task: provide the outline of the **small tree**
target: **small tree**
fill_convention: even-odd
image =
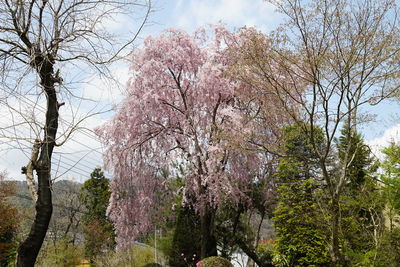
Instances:
[[[330,260],[327,245],[329,237],[323,224],[324,216],[320,209],[317,196],[321,190],[320,171],[318,164],[318,160],[306,135],[302,132],[303,127],[299,125],[287,126],[284,132],[284,138],[283,153],[286,155],[280,159],[277,176],[278,189],[277,200],[277,206],[273,217],[277,239],[275,245],[279,253],[283,254],[292,266],[320,266],[329,264]],[[318,135],[319,145],[323,144],[323,135],[321,130]]]
[[[172,241],[172,246],[169,257],[169,262],[170,266],[185,267],[193,263],[197,262],[201,254],[201,248],[200,219],[198,215],[194,210],[186,207],[181,207],[178,211],[178,215]]]
[[[38,264],[46,265],[50,264],[68,264],[68,262],[78,262],[82,255],[79,242],[82,232],[82,223],[83,205],[79,199],[81,184],[72,181],[62,180],[54,183],[52,188],[54,193],[53,202],[54,208],[48,231],[49,234],[45,240],[44,245],[38,257]],[[72,254],[76,254],[76,257],[70,258]]]
[[[383,265],[390,266],[395,266],[400,260],[400,229],[399,225],[400,221],[400,145],[392,143],[381,151],[386,156],[381,164],[384,173],[380,176],[384,184],[382,188],[382,193],[385,204],[384,216],[385,218],[385,230],[380,241],[376,257],[376,261]]]
[[[385,156],[385,160],[381,164],[382,168],[385,172],[381,179],[386,183],[383,189],[386,201],[387,217],[389,221],[389,231],[393,230],[398,222],[400,222],[400,216],[399,218],[400,210],[400,170],[399,166],[400,152],[400,146],[392,143],[392,144],[382,150]]]
[[[342,250],[350,264],[359,263],[363,261],[366,255],[372,255],[372,259],[376,258],[377,250],[380,244],[380,239],[384,228],[383,217],[384,201],[376,181],[373,176],[377,170],[377,165],[372,158],[370,148],[364,142],[360,134],[356,132],[349,134],[350,128],[344,127],[341,135],[338,139],[337,149],[338,151],[338,160],[340,161],[344,159],[346,151],[350,151],[354,158],[348,166],[346,182],[343,188],[343,196],[341,200],[341,242]]]
[[[86,210],[82,219],[84,224],[83,229],[84,229],[85,247],[85,253],[93,263],[94,258],[104,250],[112,250],[115,245],[113,225],[108,219],[106,215],[107,208],[109,204],[109,199],[111,194],[109,186],[109,180],[104,175],[100,168],[96,168],[91,174],[89,179],[85,181],[81,189],[81,193],[80,198]]]

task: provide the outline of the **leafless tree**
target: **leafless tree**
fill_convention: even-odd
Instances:
[[[53,199],[54,213],[50,222],[48,231],[52,235],[46,240],[53,243],[54,250],[62,250],[66,251],[70,247],[74,248],[82,237],[83,235],[81,227],[82,216],[85,211],[82,203],[79,198],[81,184],[66,180],[62,180],[54,184],[54,192],[57,192]],[[62,261],[67,261],[63,257]]]
[[[350,136],[355,134],[357,125],[369,117],[360,111],[360,107],[371,104],[376,105],[396,92],[399,88],[400,67],[399,62],[400,43],[396,1],[392,0],[320,0],[270,0],[286,19],[285,24],[272,34],[267,46],[261,46],[256,34],[253,40],[253,46],[242,51],[243,59],[238,65],[238,69],[235,73],[245,73],[240,79],[250,82],[263,81],[258,86],[260,90],[274,91],[281,101],[282,107],[300,125],[304,126],[303,131],[309,139],[318,158],[321,174],[329,192],[329,201],[331,238],[330,243],[332,261],[336,264],[343,264],[339,241],[341,220],[340,201],[343,187],[346,182],[348,169],[354,158],[354,150],[350,144],[344,145],[347,149],[334,171],[330,160],[336,152],[335,140],[340,133],[340,129],[344,126],[348,127],[347,140],[351,140]],[[323,145],[317,140],[321,128],[326,138]],[[246,75],[251,72],[251,81]],[[292,105],[287,105],[289,98]]]
[[[18,248],[17,266],[33,266],[35,262],[47,231],[52,212],[51,171],[51,163],[54,147],[65,141],[57,139],[60,107],[64,105],[64,99],[71,99],[75,96],[73,90],[67,86],[69,82],[65,79],[71,67],[94,70],[104,75],[109,74],[109,65],[119,59],[132,44],[146,21],[151,10],[150,1],[131,0],[0,0],[0,66],[2,93],[0,100],[8,105],[9,109],[16,112],[31,128],[35,134],[31,136],[20,136],[13,125],[9,126],[15,139],[28,141],[33,145],[32,154],[27,166],[23,170],[26,175],[31,186],[33,198],[37,198],[36,205],[36,215],[29,234],[25,240]],[[109,25],[117,15],[128,16],[138,12],[145,12],[135,20],[141,19],[139,26],[134,28],[134,32],[129,39],[121,40],[120,33],[110,30]],[[19,95],[38,95],[37,101],[45,101],[45,116],[44,121],[18,109],[19,98],[10,99]],[[78,126],[79,120],[60,135],[66,140]],[[37,192],[35,192],[35,184],[33,170],[37,173]],[[39,104],[33,101],[33,105]]]

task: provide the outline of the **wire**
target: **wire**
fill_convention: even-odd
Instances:
[[[61,168],[61,169],[65,170],[61,175],[57,175],[57,178],[69,172],[72,172],[81,176],[86,177],[94,168],[87,166],[90,165],[95,165],[97,168],[101,163],[102,159],[94,158],[89,156],[91,152],[97,153],[99,155],[103,155],[99,150],[103,148],[100,146],[97,148],[92,148],[85,144],[71,137],[70,141],[78,144],[85,148],[89,149],[86,150],[68,153],[72,156],[84,152],[86,153],[77,161],[74,160],[68,157],[67,154],[64,154],[61,160],[61,152],[53,152],[60,155],[60,156],[57,162],[53,162],[54,167],[57,169]],[[44,108],[25,96],[17,93],[20,97],[14,96],[19,100],[29,105],[33,104],[40,110],[43,112],[46,110]],[[101,145],[96,136],[87,133],[86,129],[79,128],[75,131],[78,132],[93,140]],[[1,130],[13,135],[17,134],[23,136],[27,134],[16,128],[15,127],[13,131],[7,127],[3,127]],[[26,146],[26,147],[22,149],[21,143],[15,140],[22,150],[30,150],[31,148]],[[72,125],[65,120],[61,118],[59,119],[64,122],[70,125]],[[74,164],[70,164],[66,163],[62,160],[66,160]],[[24,153],[27,159],[29,159],[28,153]],[[89,171],[82,168],[87,168],[91,170]],[[80,171],[73,170],[73,168],[74,168]],[[85,171],[85,174],[81,173]],[[84,166],[80,167],[77,166]]]

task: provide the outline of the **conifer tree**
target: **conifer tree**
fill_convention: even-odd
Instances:
[[[400,229],[399,225],[400,219],[400,154],[400,145],[393,143],[382,150],[385,157],[381,165],[383,172],[381,178],[384,183],[382,187],[382,195],[385,205],[384,215],[385,223],[385,228],[379,241],[379,245],[376,258],[376,262],[379,262],[380,266],[396,266],[400,261]]]
[[[352,134],[349,127],[345,126],[342,130],[341,136],[338,139],[337,145],[339,161],[344,160],[344,155],[350,151],[353,157],[347,169],[346,178],[346,182],[343,188],[343,197],[341,201],[341,212],[342,246],[348,262],[350,264],[364,261],[367,254],[370,250],[374,255],[377,251],[372,251],[378,247],[378,240],[383,226],[382,222],[383,201],[378,191],[377,183],[373,176],[377,169],[377,166],[372,159],[370,149],[365,144],[360,134],[355,131]]]
[[[99,254],[103,250],[108,250],[114,248],[115,244],[113,226],[106,216],[106,212],[110,196],[109,181],[104,175],[100,168],[96,168],[91,174],[89,179],[84,183],[81,189],[81,199],[86,209],[86,213],[83,217],[84,226],[85,248],[85,254],[93,261],[95,256]]]
[[[321,211],[315,198],[315,194],[319,187],[317,162],[311,146],[306,136],[302,132],[302,126],[296,125],[286,127],[284,134],[284,142],[283,149],[286,156],[280,159],[277,176],[278,184],[278,198],[277,207],[274,213],[274,222],[277,238],[276,243],[276,247],[279,253],[284,255],[292,266],[320,266],[328,264],[330,259],[328,254],[327,241],[329,238],[329,233],[323,229],[322,224],[318,221],[321,217]],[[318,136],[322,145],[323,139],[322,130]]]

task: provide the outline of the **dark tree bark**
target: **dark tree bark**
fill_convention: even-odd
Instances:
[[[34,165],[38,179],[38,199],[35,206],[36,212],[35,218],[28,236],[18,249],[17,266],[34,266],[36,259],[41,247],[46,234],[53,210],[52,202],[51,181],[51,160],[52,154],[55,144],[56,136],[58,125],[58,110],[60,105],[57,101],[57,94],[55,88],[56,77],[54,75],[53,63],[50,57],[37,57],[34,63],[34,67],[40,76],[40,83],[46,95],[47,101],[47,108],[43,140],[40,149],[40,155],[37,161]]]

